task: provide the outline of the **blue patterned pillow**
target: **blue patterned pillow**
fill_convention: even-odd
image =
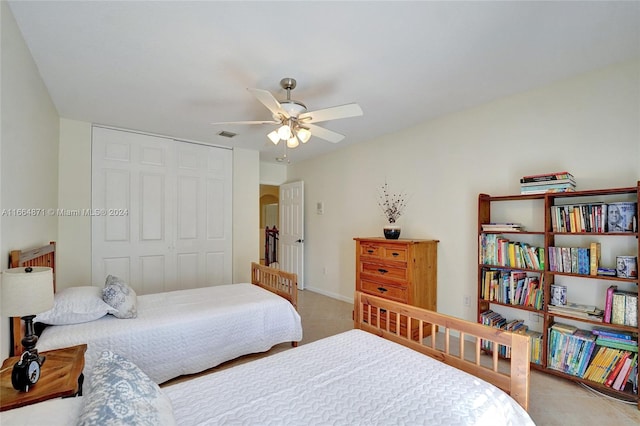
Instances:
[[[176,425],[170,400],[152,380],[134,364],[121,356],[110,351],[103,351],[93,370],[90,382],[83,396],[84,404],[78,423],[80,426],[129,425],[147,426]]]
[[[106,279],[105,286],[103,289],[103,300],[115,310],[112,314],[116,317],[121,319],[134,318],[137,316],[137,296],[134,290],[120,278],[112,275],[109,275]]]

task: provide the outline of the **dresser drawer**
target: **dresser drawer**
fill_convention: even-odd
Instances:
[[[404,303],[408,303],[408,292],[406,287],[400,287],[362,279],[361,282],[361,290],[367,293]]]
[[[401,246],[389,244],[371,243],[362,243],[360,246],[360,255],[365,256],[374,257],[383,260],[391,260],[403,262],[407,262],[407,250],[406,246]]]
[[[380,278],[391,279],[389,280],[399,281],[399,284],[403,284],[408,278],[408,270],[404,267],[399,267],[381,263],[362,262],[360,266],[361,268],[361,274],[369,275],[373,277]]]

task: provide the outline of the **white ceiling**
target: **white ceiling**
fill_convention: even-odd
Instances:
[[[271,120],[271,113],[245,89],[257,88],[271,91],[279,100],[286,97],[278,82],[284,77],[293,77],[299,82],[291,97],[305,103],[310,111],[357,101],[365,116],[320,123],[324,127],[347,136],[336,145],[314,137],[306,144],[287,152],[290,162],[297,162],[347,145],[362,142],[450,113],[618,62],[640,57],[640,1],[533,1],[351,2],[145,1],[12,1],[8,2],[61,117],[222,145],[260,150],[262,161],[273,161],[284,152],[281,144],[275,148],[265,136],[275,126],[211,126],[216,121]],[[222,129],[239,134],[231,140],[217,135]]]

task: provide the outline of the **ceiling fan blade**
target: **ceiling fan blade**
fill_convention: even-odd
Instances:
[[[284,115],[288,118],[289,117],[285,110],[281,106],[277,99],[268,91],[265,90],[248,88],[247,90],[253,94],[258,100],[270,110],[273,115]]]
[[[362,116],[363,112],[360,106],[356,103],[349,104],[312,111],[301,114],[298,119],[305,123],[315,123],[325,121],[352,117],[357,116]]]
[[[223,122],[219,122],[209,123],[212,125],[236,125],[257,124],[280,124],[280,122],[272,120],[268,120],[270,121],[243,121]]]
[[[336,132],[311,124],[304,123],[304,127],[308,128],[313,136],[326,140],[333,143],[337,143],[344,139],[345,136]]]

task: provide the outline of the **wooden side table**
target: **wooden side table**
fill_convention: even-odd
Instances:
[[[7,358],[3,363],[0,381],[0,412],[54,398],[81,395],[83,377],[82,373],[84,366],[84,354],[87,348],[86,344],[76,346],[41,352],[46,358],[41,370],[41,376],[38,382],[26,392],[21,392],[13,388],[11,381],[11,375],[14,364],[19,360],[19,356]]]

